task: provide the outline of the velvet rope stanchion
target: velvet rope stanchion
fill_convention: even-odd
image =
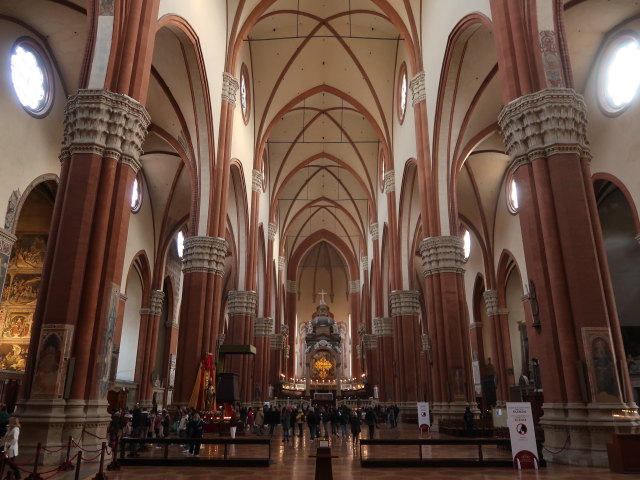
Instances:
[[[117,460],[119,442],[119,438],[116,437],[116,440],[112,447],[112,459],[107,468],[108,471],[115,471],[120,470],[120,467]]]
[[[74,437],[70,436],[69,435],[67,445],[67,449],[65,461],[59,468],[60,471],[68,471],[73,470],[74,467],[73,467],[70,456],[72,446],[73,438]]]
[[[41,451],[42,447],[40,442],[38,442],[33,466],[33,472],[30,473],[26,478],[26,480],[43,480],[42,478],[38,473],[38,465]]]
[[[81,465],[82,459],[82,452],[78,452],[77,455],[77,460],[75,472],[74,480],[79,480],[80,476]]]
[[[100,461],[99,470],[93,478],[92,480],[107,480],[107,476],[104,472],[104,460],[106,449],[106,443],[102,441],[102,445],[100,457]]]

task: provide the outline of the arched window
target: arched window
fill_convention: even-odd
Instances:
[[[248,69],[244,63],[241,68],[240,81],[240,97],[241,109],[244,123],[247,125],[250,117],[250,86],[248,76]]]
[[[463,245],[464,257],[465,261],[469,259],[471,248],[471,240],[470,233],[468,229],[465,229],[463,236]]]
[[[179,230],[176,236],[176,247],[178,256],[182,259],[183,258],[184,250],[184,235],[182,231],[183,230]]]
[[[613,39],[606,49],[600,66],[598,92],[601,107],[609,114],[618,114],[624,111],[636,97],[640,84],[640,42],[637,36],[630,32],[624,32]]]
[[[507,182],[506,201],[508,209],[512,214],[518,213],[519,208],[518,191],[517,184],[515,180],[512,175],[509,175]]]
[[[408,81],[406,65],[404,61],[400,67],[399,72],[397,88],[397,101],[398,109],[397,113],[400,124],[403,123],[407,105],[408,93]]]
[[[139,174],[134,178],[131,196],[131,212],[136,213],[140,210],[142,203],[142,179]]]
[[[46,115],[52,102],[52,85],[50,68],[38,45],[32,39],[24,38],[16,42],[12,50],[10,67],[12,84],[19,102],[26,111],[36,117],[42,117]]]

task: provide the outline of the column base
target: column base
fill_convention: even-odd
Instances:
[[[39,464],[47,465],[60,465],[65,461],[69,436],[73,437],[74,442],[80,445],[87,450],[97,451],[107,436],[107,429],[112,417],[107,412],[108,403],[104,401],[92,400],[37,400],[31,399],[17,404],[15,415],[20,419],[21,426],[20,439],[20,457],[29,458],[35,455],[38,443],[50,450],[56,450],[61,447],[61,451],[41,453]],[[71,455],[72,457],[79,449],[72,444]]]
[[[640,433],[640,417],[637,412],[637,407],[635,403],[593,404],[576,403],[572,404],[556,403],[544,403],[543,408],[544,414],[540,422],[545,436],[543,457],[553,463],[594,467],[605,467],[609,465],[606,447],[613,433]]]

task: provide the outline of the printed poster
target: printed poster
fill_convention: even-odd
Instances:
[[[510,435],[514,466],[517,470],[528,469],[538,469],[539,464],[538,455],[531,404],[528,402],[507,402],[506,406],[507,412],[507,423]]]
[[[428,402],[417,402],[418,414],[418,422],[420,428],[422,425],[426,425],[430,427],[429,404]]]

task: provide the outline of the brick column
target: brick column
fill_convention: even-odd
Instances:
[[[192,393],[200,361],[204,359],[207,353],[216,353],[219,326],[214,322],[213,309],[214,296],[212,289],[217,279],[221,279],[224,273],[224,261],[228,247],[225,238],[200,236],[193,236],[185,239],[183,259],[183,284],[180,314],[180,323],[176,364],[176,378],[174,394],[174,404],[186,405]]]
[[[462,239],[456,236],[441,236],[424,238],[420,245],[426,283],[427,303],[432,305],[430,310],[433,314],[428,317],[428,332],[432,343],[433,373],[433,399],[434,427],[441,418],[451,417],[460,418],[466,406],[475,407],[471,366],[471,356],[468,335],[468,318],[464,286],[464,256]]]
[[[256,316],[257,295],[255,291],[244,291],[234,290],[228,292],[227,307],[227,314],[229,318],[229,324],[228,335],[226,339],[226,343],[232,345],[251,345],[253,341],[254,320]],[[253,386],[249,384],[252,377],[253,367],[253,355],[233,355],[225,359],[225,372],[234,373],[239,376],[239,380],[240,396],[243,402],[249,401],[252,396]]]
[[[18,412],[25,426],[21,444],[29,449],[38,441],[58,445],[71,434],[78,439],[83,428],[103,436],[109,419],[106,410],[106,396],[111,384],[112,353],[120,299],[119,293],[130,214],[129,201],[133,180],[140,167],[139,157],[150,117],[142,105],[128,96],[104,90],[81,90],[69,97],[65,110],[63,146],[60,157],[62,164],[60,185],[55,204],[49,245],[29,349],[30,353],[23,392],[25,400],[19,404]],[[41,381],[45,349],[60,358],[55,363],[55,374],[49,371],[47,383]],[[68,400],[63,400],[65,381],[68,385]],[[67,380],[70,364],[74,370]]]
[[[504,402],[510,399],[509,388],[511,382],[507,373],[508,369],[513,367],[508,320],[508,313],[505,308],[499,306],[500,302],[498,292],[491,289],[483,292],[483,297],[485,304],[488,318],[491,323],[487,327],[491,340],[495,357],[492,362],[496,369],[496,388],[497,400]]]
[[[605,444],[613,430],[612,414],[623,408],[634,408],[618,318],[613,297],[589,168],[590,155],[586,135],[587,112],[583,98],[572,89],[550,88],[523,96],[508,103],[498,117],[518,187],[520,202],[519,214],[529,281],[535,289],[537,322],[527,326],[533,356],[539,358],[545,402],[542,423],[548,449],[561,451],[550,456],[554,461],[590,465],[607,465]],[[615,421],[615,431],[623,431],[640,420],[636,415]]]
[[[152,399],[152,382],[151,375],[155,367],[158,334],[160,326],[160,320],[163,310],[164,292],[159,290],[152,290],[149,300],[149,308],[145,309],[146,319],[145,323],[141,321],[141,325],[146,325],[146,329],[143,333],[143,345],[141,359],[142,368],[140,378],[139,400],[142,405],[150,406]]]

